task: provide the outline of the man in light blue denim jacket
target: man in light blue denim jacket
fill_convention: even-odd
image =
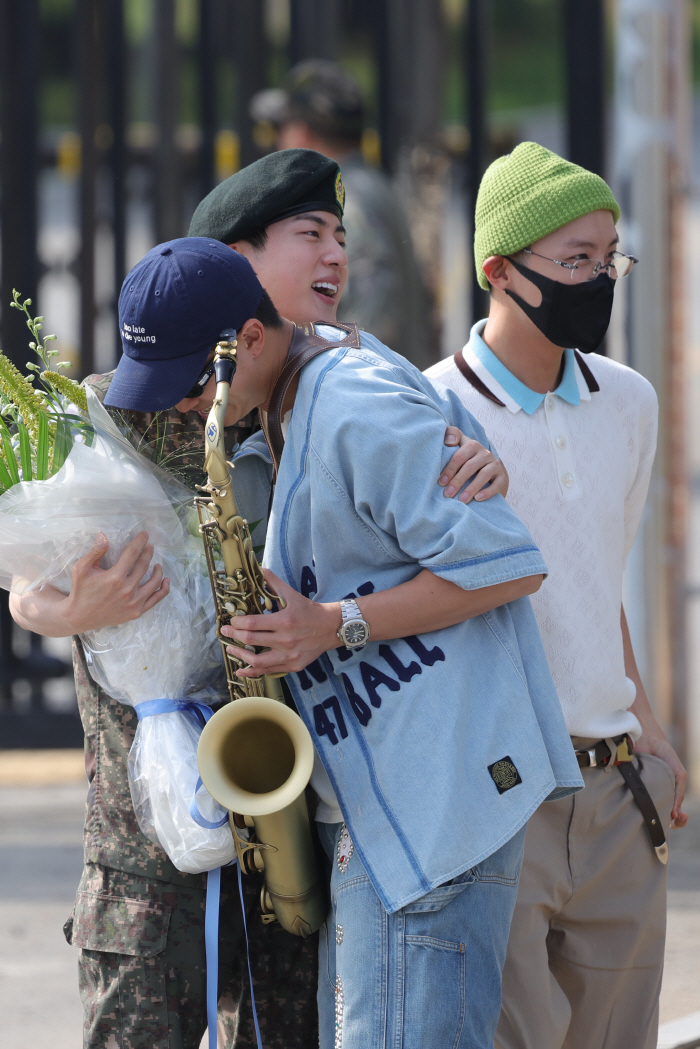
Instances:
[[[363,331],[359,347],[343,346],[320,354],[302,369],[295,394],[285,400],[286,439],[266,542],[267,577],[287,601],[287,609],[272,616],[241,617],[227,633],[268,650],[251,656],[252,673],[284,671],[319,757],[312,781],[322,800],[319,812],[321,839],[333,860],[332,911],[322,937],[319,998],[322,1049],[395,1045],[407,1048],[491,1047],[500,1005],[500,977],[520,867],[525,822],[543,800],[565,796],[582,785],[527,595],[535,591],[547,569],[530,535],[501,497],[466,505],[445,499],[432,480],[447,458],[442,438],[447,423],[488,446],[485,432],[449,390],[438,391],[410,364]],[[230,391],[239,412],[251,399],[266,408],[281,361],[261,379],[266,351],[273,361],[275,350],[246,325],[239,331],[239,366]],[[234,484],[246,513],[247,470],[255,475],[267,453],[259,434],[244,445],[235,462]],[[316,333],[334,342],[346,334],[335,327],[316,326]],[[346,621],[358,645],[341,646],[338,633]]]

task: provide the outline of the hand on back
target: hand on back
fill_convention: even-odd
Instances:
[[[478,442],[468,438],[456,427],[451,426],[446,429],[444,443],[448,446],[458,446],[450,461],[445,466],[437,483],[444,488],[444,496],[451,498],[472,478],[470,483],[459,495],[458,500],[468,504],[474,497],[477,501],[484,501],[497,494],[507,495],[509,479],[505,466],[487,449]]]

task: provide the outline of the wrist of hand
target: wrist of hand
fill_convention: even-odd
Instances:
[[[85,623],[79,613],[71,599],[71,594],[65,597],[56,610],[57,615],[61,618],[66,630],[68,631],[68,635],[78,635],[83,633],[92,628],[94,629],[96,625]]]
[[[323,603],[318,607],[322,607],[324,611],[324,625],[323,636],[325,645],[324,652],[339,647],[340,643],[337,634],[342,624],[342,614],[339,602],[331,602],[329,603]]]

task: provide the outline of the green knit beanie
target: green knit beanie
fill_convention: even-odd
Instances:
[[[484,260],[493,255],[512,255],[579,217],[599,209],[611,210],[616,224],[620,216],[620,208],[606,182],[599,176],[560,157],[537,143],[525,142],[518,145],[513,152],[494,161],[484,174],[477,198],[475,217],[474,257],[479,283],[486,290],[490,285],[482,268]]]

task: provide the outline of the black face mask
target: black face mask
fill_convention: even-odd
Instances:
[[[584,353],[591,353],[599,347],[609,326],[614,296],[614,281],[604,272],[593,280],[578,284],[557,282],[510,259],[516,270],[542,291],[542,302],[538,307],[531,306],[517,294],[507,289],[506,293],[514,300],[542,333],[555,345],[565,348],[575,348]]]

